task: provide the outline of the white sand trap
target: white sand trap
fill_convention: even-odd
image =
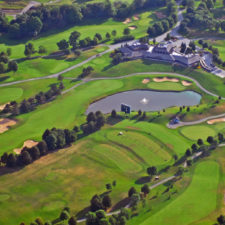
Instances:
[[[0,134],[3,133],[9,129],[9,128],[17,123],[15,120],[13,120],[6,118],[2,118],[4,119],[0,119]]]
[[[141,83],[146,84],[150,82],[150,79],[148,78],[146,78],[141,81],[143,82]]]
[[[213,119],[206,122],[211,125],[215,123],[224,122],[225,122],[225,117],[221,118],[215,119]]]
[[[128,27],[130,30],[134,30],[138,28],[135,26],[130,26]]]
[[[35,146],[39,143],[38,142],[31,140],[27,140],[27,142],[26,140],[21,148],[18,148],[14,149],[14,151],[16,154],[20,154],[21,151],[24,147],[31,148],[34,146]]]
[[[162,77],[157,77],[159,78],[154,78],[152,79],[156,82],[179,82],[179,79],[178,78],[174,78]]]
[[[0,106],[0,111],[2,111],[8,103],[5,104],[1,105]]]
[[[183,86],[191,86],[192,84],[192,82],[188,81],[183,81],[181,82]]]
[[[131,19],[130,18],[126,18],[126,20],[122,23],[127,24],[131,22]]]
[[[133,18],[135,21],[139,20],[140,19],[139,15],[134,15]]]

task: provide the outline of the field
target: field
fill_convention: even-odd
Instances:
[[[220,177],[219,166],[216,162],[211,161],[203,162],[196,166],[191,183],[184,192],[171,203],[142,223],[140,223],[141,225],[154,224],[162,225],[166,223],[166,224],[170,225],[176,225],[180,224],[185,225],[190,224],[203,218],[209,214],[216,209],[217,203],[217,193],[218,185]],[[205,204],[205,199],[207,199],[207,204]]]

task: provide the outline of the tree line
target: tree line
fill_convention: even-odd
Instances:
[[[16,115],[27,113],[31,111],[35,110],[38,105],[44,104],[49,101],[50,101],[55,97],[61,94],[61,90],[64,89],[64,86],[62,82],[60,82],[58,86],[55,84],[53,84],[49,90],[45,92],[40,92],[36,95],[34,97],[30,97],[27,101],[27,99],[25,99],[20,103],[15,102],[17,101],[12,101],[5,106],[1,113],[10,114],[13,116],[18,116]]]
[[[132,14],[137,10],[138,10],[156,7],[162,7],[166,5],[166,0],[134,0],[130,5],[126,2],[116,1],[113,3],[109,0],[102,2],[98,2],[82,4],[78,4],[55,6],[46,6],[42,5],[38,7],[33,8],[24,14],[17,17],[9,22],[6,16],[3,14],[0,15],[0,33],[7,33],[10,37],[14,39],[21,38],[28,38],[35,37],[41,33],[53,29],[67,26],[72,25],[76,25],[80,24],[85,21],[92,19],[106,19],[112,17],[115,19],[122,19]]]
[[[1,156],[0,161],[4,166],[11,168],[25,166],[29,164],[43,156],[55,150],[64,148],[70,145],[77,140],[77,135],[80,130],[76,125],[72,130],[51,128],[53,129],[46,129],[42,136],[42,141],[35,146],[31,148],[24,147],[21,151],[21,153],[17,155],[13,153],[5,153]],[[82,131],[83,131],[83,135],[87,135],[92,133],[100,129],[105,123],[105,118],[103,114],[99,110],[95,113],[90,112],[87,116],[87,122],[80,126]]]
[[[218,32],[220,29],[225,32],[225,21],[218,21],[220,20],[214,18],[212,13],[215,6],[216,0],[201,0],[200,4],[196,8],[195,5],[195,1],[193,0],[183,0],[182,5],[186,8],[186,12],[184,18],[184,19],[181,24],[179,30],[182,34],[188,34],[190,30],[190,29],[203,30],[207,30],[214,31]],[[225,5],[225,1],[223,1],[224,7]]]
[[[9,56],[10,57],[12,52],[11,48],[7,48],[6,52],[2,51],[0,54],[0,73],[3,73],[12,71],[16,72],[18,70],[18,66],[16,62],[17,61],[11,60],[10,60]]]

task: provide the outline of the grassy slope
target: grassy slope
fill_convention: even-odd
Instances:
[[[125,197],[130,186],[134,185],[139,189],[140,185],[133,183],[141,176],[146,176],[145,170],[149,163],[154,164],[153,158],[152,150],[154,153],[154,157],[158,163],[167,164],[172,161],[163,162],[171,158],[171,153],[165,142],[163,147],[159,148],[158,141],[152,136],[146,136],[145,123],[139,124],[139,129],[131,129],[125,134],[123,142],[126,147],[120,146],[121,141],[117,134],[120,130],[120,126],[125,128],[129,123],[127,120],[117,124],[113,129],[109,127],[98,132],[80,141],[71,147],[48,155],[19,171],[6,175],[0,177],[1,186],[0,189],[0,202],[3,214],[0,219],[0,223],[17,224],[22,221],[30,221],[34,219],[38,216],[48,219],[57,218],[61,209],[65,206],[70,206],[73,212],[77,212],[88,205],[90,199],[95,193],[102,194],[105,190],[105,184],[117,180],[117,185],[111,194],[114,204],[118,201]],[[137,150],[137,146],[143,146],[144,144],[145,148]],[[134,138],[136,146],[134,146],[133,141],[128,138],[130,137]],[[169,140],[176,142],[173,135]],[[187,141],[182,138],[183,144]],[[114,139],[113,143],[108,140]],[[142,160],[146,160],[147,164]],[[93,180],[92,185],[89,185]]]
[[[150,82],[148,85],[149,88],[152,89],[162,90],[166,90],[181,91],[185,89],[185,88],[182,84],[178,83],[168,82],[158,83],[154,82]]]
[[[217,201],[217,191],[219,179],[219,166],[216,162],[210,161],[199,163],[196,167],[192,182],[185,192],[171,203],[165,207],[157,213],[148,219],[144,221],[141,225],[147,225],[152,224],[163,225],[165,224],[170,225],[185,225],[190,224],[195,221],[206,216],[214,210],[216,209]],[[207,204],[204,203],[207,198]]]

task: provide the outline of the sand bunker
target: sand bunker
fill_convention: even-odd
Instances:
[[[130,26],[128,27],[130,30],[134,30],[138,28],[135,26]]]
[[[224,122],[225,122],[225,117],[221,118],[215,119],[213,119],[206,122],[211,125],[215,123]]]
[[[6,104],[0,105],[0,111],[2,111],[5,107],[7,103]]]
[[[2,118],[4,119],[0,119],[0,134],[5,132],[6,131],[12,126],[16,124],[16,122],[17,121],[6,118]]]
[[[122,23],[127,24],[131,22],[131,19],[130,18],[126,18],[126,20]]]
[[[185,86],[191,86],[192,84],[192,82],[188,81],[181,81],[182,85]]]
[[[161,12],[155,12],[156,17],[159,19],[167,18],[166,17],[166,15]]]
[[[162,77],[156,77],[158,78],[154,78],[152,79],[156,82],[169,82],[167,81],[172,82],[179,82],[179,79],[178,78],[174,78]]]
[[[141,83],[146,84],[150,82],[150,79],[148,78],[146,78],[141,81],[143,82]]]
[[[134,15],[133,18],[135,21],[139,20],[140,19],[139,15]]]
[[[37,145],[38,143],[38,142],[31,140],[27,140],[27,142],[26,140],[21,148],[14,149],[14,151],[16,154],[20,154],[22,149],[25,147],[30,148]]]

